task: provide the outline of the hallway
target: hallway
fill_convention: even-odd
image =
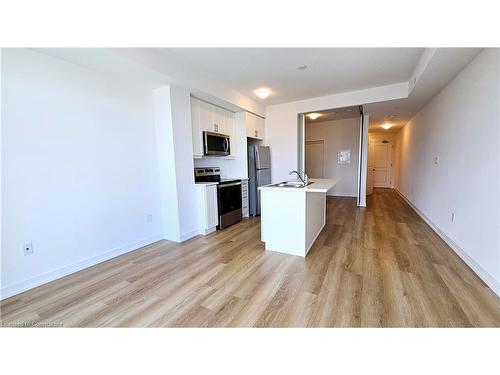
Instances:
[[[118,326],[141,327],[145,326],[220,327],[500,327],[500,301],[494,294],[415,213],[396,193],[388,189],[376,189],[368,199],[368,209],[357,209],[354,198],[328,197],[327,202],[327,225],[306,258],[262,251],[259,218],[251,218],[220,232],[194,238],[181,244],[161,241],[34,289],[1,302],[1,318],[4,325],[27,322],[58,326]]]

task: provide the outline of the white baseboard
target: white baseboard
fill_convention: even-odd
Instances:
[[[459,246],[451,239],[438,227],[425,216],[405,195],[396,188],[392,188],[404,201],[430,226],[439,237],[445,241],[450,248],[477,274],[488,286],[488,287],[494,291],[496,295],[500,297],[500,282],[485,270]]]
[[[357,197],[357,194],[355,193],[351,193],[333,192],[327,192],[326,194],[327,196],[344,197]]]
[[[180,236],[179,241],[176,242],[183,242],[192,238],[198,235],[199,234],[198,230],[195,230],[184,234]]]
[[[158,241],[163,238],[159,235],[155,235],[136,242],[118,247],[96,256],[71,264],[65,266],[58,269],[41,274],[15,284],[9,286],[3,287],[0,292],[0,300],[2,300],[55,280],[81,270],[129,252]]]

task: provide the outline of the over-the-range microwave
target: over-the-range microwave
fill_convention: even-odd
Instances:
[[[204,155],[209,156],[226,156],[230,155],[230,137],[231,136],[207,131],[203,131],[203,137]]]

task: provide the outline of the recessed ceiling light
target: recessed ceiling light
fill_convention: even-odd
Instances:
[[[393,125],[389,123],[384,123],[382,126],[382,128],[386,130],[390,129]]]
[[[319,113],[311,113],[309,114],[306,115],[311,119],[314,120],[321,116],[321,114]]]
[[[266,99],[271,93],[271,90],[267,88],[260,88],[254,91],[254,92],[258,97],[262,99]]]
[[[296,68],[299,70],[305,70],[307,67],[307,65],[303,64],[301,65],[300,65]]]

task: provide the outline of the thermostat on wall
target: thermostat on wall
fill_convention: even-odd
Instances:
[[[350,162],[350,149],[346,149],[348,150],[339,150],[338,153],[338,164],[349,164]]]

